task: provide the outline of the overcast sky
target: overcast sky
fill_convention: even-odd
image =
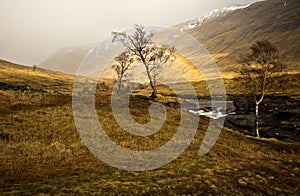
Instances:
[[[232,5],[253,3],[258,0],[0,0],[0,58],[27,65],[39,64],[59,48],[69,46],[74,46],[82,44],[98,42],[110,36],[111,31],[116,30],[121,31],[125,29],[131,28],[133,24],[140,23],[144,25],[159,26],[170,26],[178,23],[197,18],[215,9]]]

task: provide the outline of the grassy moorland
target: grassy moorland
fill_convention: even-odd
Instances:
[[[215,145],[208,154],[202,157],[198,156],[199,148],[209,122],[208,118],[201,117],[197,133],[188,149],[179,157],[164,167],[150,171],[142,172],[130,172],[113,168],[94,157],[83,144],[75,127],[72,112],[71,91],[73,78],[74,77],[40,69],[33,71],[29,68],[1,63],[1,81],[17,86],[27,85],[33,89],[41,88],[48,92],[23,92],[10,89],[0,90],[0,153],[0,194],[85,194],[108,195],[119,194],[134,195],[177,195],[181,194],[218,195],[277,195],[281,194],[292,195],[299,195],[300,181],[299,175],[300,167],[300,144],[296,142],[279,141],[274,139],[259,139],[241,134],[224,127]],[[166,105],[168,113],[167,119],[162,129],[153,136],[145,137],[135,137],[123,131],[114,122],[110,104],[110,89],[100,89],[97,93],[96,106],[99,118],[109,136],[118,144],[130,149],[146,150],[162,145],[171,138],[176,131],[180,117],[180,111]],[[131,98],[131,114],[137,122],[144,123],[149,121],[148,108],[152,102],[148,98],[148,89],[137,92]],[[164,87],[160,87],[158,101],[165,103],[174,100],[170,91]],[[202,90],[203,96],[207,93],[200,84],[196,84],[199,94]],[[291,83],[297,85],[298,75],[295,80],[291,79]],[[234,81],[229,82],[227,86],[235,87]],[[236,92],[232,87],[230,94]],[[291,93],[297,89],[288,89]]]

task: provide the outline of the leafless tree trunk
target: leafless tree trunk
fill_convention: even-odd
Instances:
[[[117,93],[118,94],[119,94],[122,84],[123,75],[121,75],[117,82],[118,82]]]

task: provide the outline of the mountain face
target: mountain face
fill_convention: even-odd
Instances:
[[[181,30],[191,35],[200,41],[203,46],[207,48],[214,58],[223,74],[231,73],[237,70],[237,66],[241,55],[245,55],[249,50],[250,46],[257,41],[267,39],[278,48],[283,57],[283,61],[287,66],[289,72],[299,72],[300,68],[299,64],[300,60],[300,0],[267,0],[248,5],[239,5],[216,10],[203,16],[198,19],[179,24],[172,27]],[[65,48],[59,50],[46,60],[39,65],[42,67],[52,69],[74,74],[86,54],[93,45],[90,44],[77,47]]]
[[[258,2],[248,6],[242,7],[233,11],[227,11],[209,18],[194,26],[190,25],[194,28],[186,28],[188,24],[178,25],[174,27],[183,29],[183,31],[197,38],[208,50],[215,58],[216,61],[223,72],[230,72],[235,70],[237,62],[239,61],[240,56],[248,52],[250,46],[254,43],[259,40],[267,39],[279,49],[279,51],[283,56],[283,62],[287,64],[288,68],[288,71],[300,71],[300,65],[299,67],[300,57],[300,0],[286,0],[286,4],[284,0],[268,0],[266,1]]]
[[[39,66],[48,69],[60,71],[71,74],[75,74],[81,62],[90,49],[95,45],[93,44],[86,44],[82,45],[73,47],[68,47],[62,48],[58,50],[52,55],[40,64]]]
[[[250,4],[248,5],[238,5],[234,6],[226,7],[219,9],[214,10],[207,14],[201,17],[196,20],[185,22],[175,26],[176,28],[180,27],[181,31],[187,30],[188,29],[192,29],[208,21],[218,17],[223,17],[227,15],[229,13],[233,11],[242,9],[246,8],[250,6]]]

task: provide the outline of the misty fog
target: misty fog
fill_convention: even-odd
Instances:
[[[56,0],[28,0],[24,1],[18,0],[0,0],[0,23],[1,27],[0,36],[0,59],[3,59],[26,65],[38,64],[47,58],[56,50],[61,47],[74,46],[82,44],[98,42],[109,36],[112,30],[117,30],[119,31],[130,28],[134,23],[140,23],[145,25],[164,26],[170,26],[182,22],[197,18],[209,12],[214,9],[232,5],[253,3],[258,0],[185,0],[166,0],[162,1],[158,0],[147,1],[143,0],[128,0],[124,1],[110,0],[66,0],[62,1]]]

